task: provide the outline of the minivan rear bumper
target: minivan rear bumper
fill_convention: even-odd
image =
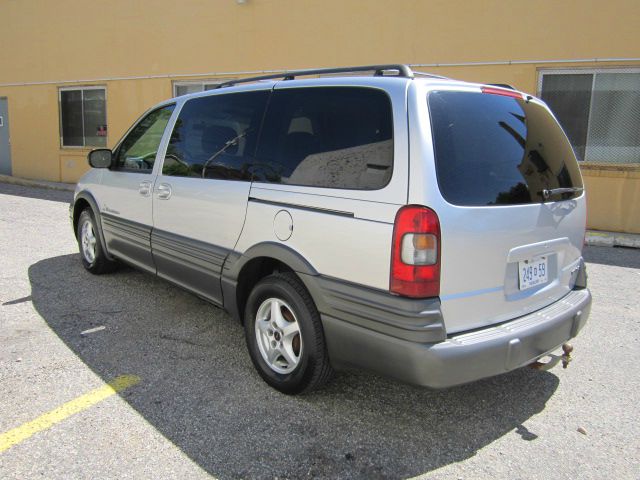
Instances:
[[[321,315],[330,356],[336,367],[352,365],[373,370],[409,383],[436,388],[444,388],[507,372],[531,363],[575,337],[585,324],[591,308],[591,294],[587,288],[573,290],[558,301],[538,311],[498,325],[452,335],[440,342],[420,343],[393,336],[342,320],[326,314]]]

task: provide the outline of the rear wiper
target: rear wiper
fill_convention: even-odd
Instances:
[[[552,195],[558,195],[568,193],[575,193],[582,192],[584,189],[581,187],[567,187],[569,188],[564,188],[544,189],[540,192],[537,193],[542,196],[545,201],[549,199]]]

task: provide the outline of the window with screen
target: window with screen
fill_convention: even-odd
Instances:
[[[105,147],[107,143],[106,98],[106,91],[104,87],[85,87],[83,88],[65,88],[59,90],[60,120],[61,146],[66,147]]]
[[[220,83],[225,82],[232,79],[226,79],[224,80],[197,81],[175,82],[173,84],[173,92],[175,97],[193,93],[196,93],[215,89]]]
[[[640,69],[616,70],[603,70],[543,71],[540,78],[540,97],[547,103],[558,119],[568,136],[579,160],[596,163],[609,164],[640,164]]]

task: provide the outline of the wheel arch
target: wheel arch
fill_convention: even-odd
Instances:
[[[95,220],[98,227],[98,236],[103,251],[106,257],[110,260],[114,259],[109,253],[106,247],[106,243],[104,238],[100,212],[97,202],[91,193],[87,191],[82,191],[76,195],[73,206],[73,225],[74,235],[77,240],[77,233],[79,217],[84,210],[88,208],[92,211]]]
[[[297,275],[312,296],[304,277],[319,275],[314,267],[299,253],[287,246],[274,242],[265,242],[252,247],[242,254],[235,252],[230,254],[223,268],[222,283],[224,306],[235,318],[242,323],[244,318],[244,309],[248,296],[255,285],[262,279],[275,272],[291,272]]]

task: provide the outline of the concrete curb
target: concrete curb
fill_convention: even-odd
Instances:
[[[640,235],[636,234],[589,230],[586,236],[586,245],[591,246],[621,247],[640,248]]]
[[[48,181],[27,179],[4,175],[0,175],[0,183],[4,183],[23,186],[40,188],[63,191],[69,191],[74,192],[76,184],[56,182],[52,182]]]

